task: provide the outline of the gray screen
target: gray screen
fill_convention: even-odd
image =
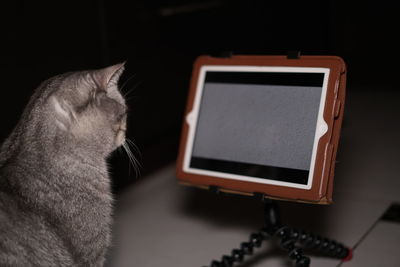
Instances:
[[[296,86],[220,83],[206,82],[204,86],[196,129],[192,156],[197,157],[279,167],[303,170],[309,170],[322,88],[321,86]]]

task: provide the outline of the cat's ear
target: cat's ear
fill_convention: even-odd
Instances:
[[[76,114],[73,108],[70,104],[56,96],[52,96],[50,101],[52,106],[54,110],[55,120],[55,125],[62,130],[67,131],[70,127],[72,123],[77,119]]]
[[[92,76],[94,81],[100,89],[107,91],[114,87],[116,87],[118,83],[118,81],[124,70],[125,62],[124,62],[94,71]]]

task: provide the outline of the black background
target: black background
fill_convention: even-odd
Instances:
[[[232,51],[237,54],[285,54],[290,50],[298,50],[307,55],[337,55],[343,57],[348,66],[348,90],[360,90],[367,87],[373,87],[377,90],[397,90],[399,41],[395,41],[399,32],[399,18],[394,1],[312,1],[221,0],[187,1],[118,0],[110,1],[27,1],[15,0],[2,3],[1,12],[2,51],[1,55],[0,140],[4,140],[16,123],[31,94],[40,82],[62,72],[102,67],[127,60],[127,68],[121,80],[121,85],[126,81],[123,91],[133,89],[129,96],[130,115],[128,137],[137,144],[142,154],[142,175],[146,175],[176,158],[177,148],[192,65],[195,58],[203,54],[216,55],[224,51]],[[116,192],[135,181],[135,171],[129,170],[126,156],[115,154],[112,158],[113,185]]]

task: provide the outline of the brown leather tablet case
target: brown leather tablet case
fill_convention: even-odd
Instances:
[[[328,204],[332,202],[332,197],[335,161],[343,115],[343,110],[345,98],[346,72],[345,62],[341,58],[334,56],[304,56],[294,59],[289,59],[285,56],[238,56],[240,55],[227,58],[216,58],[208,56],[202,56],[197,59],[194,65],[186,109],[186,115],[193,109],[196,88],[199,77],[200,68],[205,65],[240,66],[268,66],[291,67],[306,67],[329,68],[330,71],[328,81],[325,106],[323,113],[323,117],[328,126],[328,130],[319,140],[317,148],[312,184],[310,189],[304,189],[279,186],[271,184],[267,184],[214,177],[185,172],[183,168],[185,149],[188,139],[188,133],[189,127],[186,121],[186,116],[183,123],[179,154],[177,161],[177,173],[178,179],[181,183],[204,188],[208,188],[213,185],[223,191],[241,194],[251,195],[255,193],[263,193],[265,197],[295,201]]]

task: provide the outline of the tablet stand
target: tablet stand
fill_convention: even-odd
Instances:
[[[244,256],[253,254],[253,249],[261,246],[262,242],[274,237],[279,240],[281,247],[287,252],[289,257],[295,261],[295,267],[308,267],[310,264],[310,258],[303,255],[303,251],[298,245],[300,245],[305,248],[320,252],[323,255],[340,259],[343,261],[349,261],[352,257],[352,250],[333,240],[321,237],[305,231],[287,226],[281,223],[278,205],[275,201],[265,198],[263,194],[255,194],[255,196],[263,201],[264,205],[265,226],[259,231],[250,235],[249,241],[241,243],[240,248],[232,250],[231,254],[222,256],[220,261],[212,260],[210,267],[229,267],[234,266],[235,263],[239,263],[244,260]],[[210,190],[217,193],[221,192],[216,188],[211,186]]]
[[[343,246],[342,244],[330,239],[322,237],[306,231],[290,227],[281,223],[281,220],[278,206],[276,202],[265,197],[265,195],[260,193],[254,193],[255,197],[262,200],[264,204],[264,215],[265,225],[257,232],[250,235],[249,241],[241,243],[240,248],[233,249],[230,255],[223,255],[220,261],[214,260],[209,267],[231,267],[236,263],[241,263],[246,255],[252,255],[255,248],[259,248],[263,242],[272,238],[277,239],[283,249],[287,252],[289,257],[295,261],[295,267],[308,267],[310,264],[310,258],[304,255],[301,247],[314,250],[326,256],[340,259],[345,262],[352,258],[352,250]],[[300,51],[289,51],[286,58],[295,60],[300,58]],[[220,54],[216,57],[227,58],[232,56],[233,52],[229,51]],[[209,189],[218,194],[222,193],[217,186],[210,186]]]

